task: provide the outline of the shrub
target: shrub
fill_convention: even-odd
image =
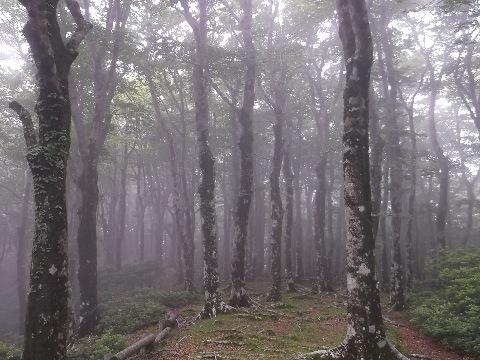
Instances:
[[[116,333],[125,334],[130,332],[136,327],[150,321],[160,319],[166,312],[168,307],[175,307],[187,305],[197,298],[197,296],[184,292],[175,293],[167,292],[161,292],[147,288],[134,291],[128,292],[121,296],[113,297],[109,300],[100,304],[102,319],[100,323],[100,331],[112,330]]]
[[[126,347],[126,337],[123,335],[116,334],[111,331],[108,331],[100,337],[90,337],[78,340],[73,346],[69,347],[67,356],[68,360],[97,360],[103,358],[103,355],[109,353],[115,353]]]
[[[0,359],[5,360],[21,360],[21,352],[20,348],[19,348],[14,345],[6,343],[1,343],[0,341]]]
[[[427,262],[427,276],[425,281],[421,283],[417,291],[410,297],[412,318],[417,325],[425,332],[448,347],[462,351],[476,356],[480,356],[480,338],[477,333],[480,328],[480,249],[472,247],[441,251]]]
[[[142,263],[124,265],[121,270],[106,269],[99,271],[98,277],[99,287],[99,294],[100,298],[105,298],[122,294],[128,291],[131,291],[137,288],[152,287],[155,281],[155,279],[162,275],[164,271],[157,261],[148,261]]]

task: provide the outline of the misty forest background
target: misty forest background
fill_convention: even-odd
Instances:
[[[195,50],[194,19],[186,17],[182,1],[86,0],[80,4],[86,19],[94,25],[82,43],[70,73],[69,88],[73,126],[67,171],[69,280],[71,287],[71,306],[81,337],[99,330],[126,330],[110,319],[105,299],[117,298],[128,291],[157,284],[162,291],[183,290],[180,302],[203,290],[203,253],[199,193],[200,177],[197,134],[194,88]],[[480,23],[480,3],[475,0],[416,1],[375,0],[367,3],[374,50],[370,96],[370,166],[377,277],[381,291],[389,294],[389,306],[400,311],[408,306],[425,331],[449,346],[474,355],[480,355],[480,341],[472,334],[480,327],[480,202],[477,197],[480,180]],[[249,208],[244,257],[246,281],[271,282],[270,300],[281,300],[282,294],[275,286],[275,268],[281,264],[283,291],[295,291],[298,282],[320,293],[346,287],[346,231],[342,156],[344,61],[333,2],[317,0],[255,0],[252,5],[252,30],[254,55],[253,160],[253,190]],[[0,0],[0,199],[0,340],[15,343],[23,333],[34,225],[33,184],[27,162],[22,121],[7,105],[15,99],[33,114],[37,96],[36,69],[22,31],[28,14],[17,0]],[[206,62],[203,84],[208,92],[209,146],[215,160],[214,206],[219,275],[223,288],[230,281],[236,232],[235,217],[241,186],[242,111],[247,93],[248,50],[245,44],[241,5],[235,2],[220,0],[208,3]],[[74,31],[69,14],[61,2],[58,11],[61,32],[68,36]],[[242,305],[244,285],[240,282],[233,286],[238,291],[231,305]],[[280,179],[280,204],[272,193],[273,175]],[[281,244],[275,241],[275,234],[281,234]],[[190,6],[195,16],[199,8]]]

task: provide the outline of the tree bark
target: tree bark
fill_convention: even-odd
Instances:
[[[459,148],[460,161],[461,173],[461,177],[462,181],[465,186],[467,195],[467,216],[465,228],[465,233],[462,240],[461,244],[465,246],[469,243],[471,235],[472,226],[473,222],[473,214],[474,206],[476,201],[475,190],[475,185],[478,180],[480,176],[480,171],[478,171],[471,181],[468,175],[468,169],[466,165],[466,156],[464,151],[462,147],[461,136],[460,120],[459,118],[458,109],[455,109],[456,129],[456,138]]]
[[[217,238],[215,222],[215,163],[209,144],[209,128],[208,121],[209,115],[206,68],[207,64],[207,0],[198,0],[198,10],[199,14],[197,19],[191,14],[188,0],[180,0],[183,10],[183,14],[193,31],[195,42],[195,49],[193,71],[193,79],[195,110],[195,118],[197,130],[198,157],[201,176],[198,192],[200,197],[200,212],[202,219],[202,230],[204,250],[204,284],[205,304],[199,315],[200,318],[208,318],[225,311],[226,307],[219,291],[219,278],[217,252]]]
[[[446,238],[445,234],[446,220],[448,209],[449,174],[449,162],[442,149],[438,141],[435,122],[435,108],[437,91],[437,87],[433,67],[430,70],[430,80],[431,88],[429,98],[429,108],[428,112],[429,130],[429,136],[437,161],[439,168],[437,173],[437,177],[439,182],[439,198],[437,207],[436,226],[436,239],[439,247],[443,250],[446,246]]]
[[[332,290],[329,280],[327,265],[326,244],[325,230],[326,190],[326,176],[327,154],[323,153],[320,161],[316,168],[316,172],[318,185],[316,190],[314,202],[314,226],[315,248],[315,257],[316,263],[315,265],[316,283],[313,291],[318,293]]]
[[[181,179],[178,173],[178,166],[176,158],[176,154],[173,135],[165,122],[161,113],[160,106],[156,89],[152,79],[149,77],[148,79],[151,96],[154,107],[156,118],[160,126],[162,135],[164,136],[167,141],[170,157],[170,169],[173,185],[173,201],[174,217],[177,235],[182,247],[184,257],[184,282],[185,290],[192,293],[195,293],[194,278],[194,252],[193,237],[186,237],[186,227],[183,222],[184,218],[184,214],[182,212],[182,192]]]
[[[295,212],[295,218],[294,231],[296,240],[295,255],[296,256],[295,271],[297,281],[304,278],[304,267],[303,260],[304,262],[303,251],[304,253],[303,244],[304,240],[303,237],[302,210],[301,205],[302,191],[300,179],[302,159],[302,137],[301,132],[302,124],[299,119],[299,133],[297,145],[297,149],[295,159],[293,166],[294,176],[294,190]]]
[[[31,190],[32,186],[32,179],[30,174],[27,170],[25,173],[25,179],[23,196],[20,214],[20,223],[17,229],[18,242],[17,249],[17,290],[19,305],[19,334],[22,335],[24,330],[26,309],[26,289],[27,285],[26,280],[27,245],[26,234]]]
[[[265,269],[265,236],[266,224],[265,215],[266,211],[265,206],[265,192],[263,188],[262,175],[258,174],[258,167],[256,167],[257,173],[255,182],[256,192],[254,197],[255,205],[255,214],[254,218],[255,224],[255,256],[255,276],[263,276]]]
[[[407,359],[396,350],[386,337],[381,313],[379,293],[375,277],[375,241],[373,237],[371,195],[369,168],[368,125],[368,98],[370,74],[373,58],[372,42],[366,7],[364,0],[337,0],[337,12],[339,19],[339,31],[344,53],[346,68],[346,82],[344,96],[344,132],[343,139],[344,149],[343,162],[345,185],[344,193],[346,208],[347,236],[347,284],[348,298],[347,302],[348,326],[347,335],[343,343],[335,349],[321,350],[299,357],[298,359],[328,358],[333,359],[356,359],[361,358],[367,360],[390,359]]]
[[[145,183],[145,178],[143,160],[139,158],[137,166],[136,182],[137,202],[137,219],[139,232],[138,236],[139,244],[139,260],[141,263],[145,261],[145,219],[146,203],[145,194],[146,190]]]
[[[284,159],[283,166],[283,173],[285,184],[286,197],[285,200],[285,262],[285,272],[287,292],[296,292],[296,289],[294,281],[292,258],[292,244],[293,222],[294,194],[293,184],[294,176],[291,167],[290,155],[291,149],[291,143],[286,147],[284,148],[283,159]]]
[[[240,150],[241,162],[240,185],[236,208],[234,223],[234,233],[235,237],[234,241],[232,265],[231,278],[231,293],[229,303],[230,306],[238,307],[247,306],[251,303],[245,288],[245,251],[251,200],[252,202],[253,184],[253,141],[254,141],[252,124],[253,112],[255,97],[254,89],[255,81],[255,52],[251,30],[252,26],[252,0],[241,0],[240,2],[243,12],[243,17],[240,23],[241,30],[243,37],[243,45],[245,53],[245,81],[242,107],[239,111],[239,120],[242,130],[238,145]]]
[[[409,158],[410,186],[408,205],[408,219],[407,223],[405,259],[406,266],[405,277],[405,291],[410,292],[412,287],[412,283],[414,276],[414,268],[413,249],[414,237],[415,215],[416,190],[417,186],[417,143],[414,118],[414,107],[415,99],[419,92],[424,82],[425,71],[423,72],[415,90],[408,101],[404,98],[402,93],[399,94],[401,102],[408,115],[409,135],[411,150]],[[415,251],[417,260],[419,257],[418,251]]]
[[[271,210],[271,219],[272,223],[271,227],[271,286],[267,298],[268,301],[278,301],[282,299],[281,288],[281,245],[283,217],[284,211],[281,197],[280,184],[279,178],[282,165],[283,133],[284,113],[281,105],[276,105],[274,109],[275,119],[275,124],[273,125],[274,139],[274,151],[272,165],[272,170],[269,178],[270,186]]]
[[[381,136],[380,129],[381,128],[380,119],[377,110],[377,106],[375,93],[371,90],[369,99],[370,105],[370,129],[371,151],[371,160],[370,169],[371,177],[372,199],[373,234],[374,238],[377,239],[380,218],[381,206],[382,172],[382,164],[383,150],[385,143]]]
[[[106,33],[114,32],[115,38],[111,52],[110,62],[107,68],[104,59],[105,53],[97,48],[98,44],[92,41],[89,43],[93,64],[94,105],[92,122],[90,128],[90,132],[87,136],[86,124],[82,116],[74,116],[73,119],[76,129],[82,163],[82,171],[77,184],[81,192],[82,203],[78,210],[79,221],[77,241],[78,245],[78,258],[79,264],[78,273],[80,292],[80,319],[77,336],[82,337],[92,333],[100,318],[97,295],[97,252],[96,219],[98,204],[98,163],[101,149],[105,141],[111,122],[110,105],[114,95],[116,86],[116,71],[125,24],[128,18],[130,10],[130,0],[126,0],[121,7],[120,0],[110,1],[106,23]],[[89,6],[85,6],[86,18],[89,18]]]
[[[32,251],[32,261],[30,275],[30,290],[28,296],[25,325],[23,360],[66,360],[66,348],[68,336],[68,299],[69,295],[67,243],[68,231],[66,192],[66,170],[70,145],[71,111],[68,87],[68,77],[72,64],[78,55],[77,49],[92,25],[85,20],[76,1],[67,0],[66,4],[76,23],[76,28],[64,44],[57,17],[57,9],[58,1],[52,0],[32,1],[20,0],[28,11],[28,19],[23,29],[23,33],[29,45],[37,71],[38,96],[35,109],[38,120],[38,136],[35,131],[31,115],[24,107],[14,100],[9,105],[18,115],[22,123],[27,150],[26,158],[33,176],[35,207],[35,232]]]
[[[120,189],[119,206],[118,231],[116,235],[115,248],[115,268],[117,271],[121,269],[122,265],[122,246],[125,240],[125,227],[127,191],[126,187],[127,175],[128,160],[130,155],[134,148],[134,145],[131,150],[128,150],[128,146],[127,143],[124,143],[122,165],[120,169]]]
[[[382,45],[385,56],[385,75],[389,86],[384,91],[387,98],[387,107],[386,112],[387,124],[389,128],[388,135],[389,155],[391,167],[390,170],[390,202],[392,211],[391,224],[392,229],[391,252],[390,291],[389,306],[396,311],[403,311],[405,304],[403,274],[403,269],[400,246],[402,218],[402,190],[403,170],[402,157],[400,143],[400,130],[397,118],[397,103],[398,85],[396,77],[393,59],[394,56],[391,42],[391,36],[389,29],[383,29],[382,33]]]

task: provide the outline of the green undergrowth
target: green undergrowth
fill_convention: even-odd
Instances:
[[[100,270],[98,274],[98,289],[100,299],[107,298],[125,293],[126,292],[145,287],[153,287],[156,279],[164,274],[164,269],[159,265],[157,261],[149,261],[141,263],[131,264],[124,265],[121,270],[116,270],[108,268]]]
[[[480,356],[480,338],[479,334],[480,324],[480,248],[468,247],[459,249],[442,251],[432,255],[427,263],[427,277],[422,283],[418,284],[417,289],[409,300],[413,321],[427,334],[448,347],[476,356]]]
[[[128,292],[120,296],[114,296],[100,303],[101,319],[99,326],[99,331],[102,332],[110,330],[118,334],[127,334],[143,324],[160,319],[167,312],[168,308],[182,307],[198,299],[198,296],[185,292],[163,292],[149,288],[145,288]]]
[[[0,359],[3,360],[21,360],[21,349],[18,347],[12,344],[0,342]]]
[[[128,334],[140,328],[144,325],[155,322],[164,317],[167,310],[188,305],[198,300],[198,296],[185,292],[164,292],[149,288],[145,288],[127,292],[120,296],[113,296],[108,299],[104,299],[100,304],[101,314],[102,318],[96,331],[102,335],[94,336],[78,340],[68,349],[68,360],[95,360],[102,359],[104,354],[111,353],[113,354],[125,348],[128,344]]]
[[[125,336],[120,334],[116,334],[111,330],[98,337],[90,337],[78,340],[75,344],[69,347],[67,356],[68,360],[94,360],[103,359],[103,355],[109,353],[115,353],[125,348],[127,344],[127,340]]]

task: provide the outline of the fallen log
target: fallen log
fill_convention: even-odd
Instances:
[[[169,313],[167,318],[159,321],[159,332],[155,334],[150,334],[146,336],[114,355],[110,354],[104,355],[104,360],[124,360],[136,353],[140,351],[152,350],[155,345],[168,336],[169,333],[178,325],[177,320],[178,314]]]

